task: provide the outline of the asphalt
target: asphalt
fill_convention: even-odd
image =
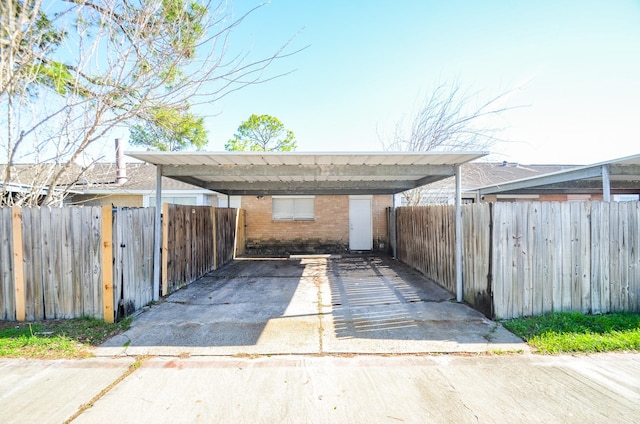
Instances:
[[[387,258],[302,258],[291,260],[239,261],[176,293],[136,317],[130,330],[96,349],[97,357],[81,360],[0,360],[0,423],[343,423],[547,423],[627,423],[640,422],[640,355],[627,353],[574,356],[543,356],[530,353],[519,339],[468,307],[451,301],[451,295],[410,269]]]
[[[313,257],[305,257],[238,260],[176,292],[135,319],[131,329],[105,343],[96,353],[100,356],[135,355],[230,355],[372,353],[386,354],[409,353],[447,353],[527,350],[527,345],[502,327],[466,305],[454,302],[452,295],[416,271],[387,257],[364,256],[358,257]]]

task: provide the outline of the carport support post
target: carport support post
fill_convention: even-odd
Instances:
[[[462,253],[462,218],[461,195],[461,176],[460,165],[458,164],[454,166],[455,174],[456,187],[455,196],[455,255],[456,277],[456,298],[457,302],[463,302],[463,296]]]
[[[609,169],[607,165],[603,165],[602,168],[602,173],[603,195],[603,201],[606,202],[610,202],[611,200],[610,180]]]
[[[155,211],[154,234],[154,256],[153,293],[153,301],[159,301],[160,279],[161,254],[162,246],[161,242],[162,228],[161,216],[162,204],[161,196],[162,188],[162,165],[156,165],[156,182]]]
[[[391,221],[392,219],[391,226],[391,240],[389,240],[392,250],[393,259],[397,259],[397,233],[396,200],[396,196],[395,192],[392,196],[392,206]]]

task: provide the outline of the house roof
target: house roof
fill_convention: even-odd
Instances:
[[[498,194],[598,194],[603,193],[608,183],[611,194],[640,194],[640,154],[584,166],[580,166],[538,176],[513,180],[508,182],[489,184],[478,188],[479,195]]]
[[[339,153],[311,152],[307,153],[285,152],[126,152],[128,156],[156,165],[161,165],[161,175],[183,182],[230,195],[325,194],[393,194],[441,180],[454,175],[456,166],[486,156],[488,152],[343,152]]]
[[[471,162],[463,165],[461,172],[461,183],[463,191],[474,191],[481,187],[489,185],[497,184],[560,171],[574,169],[579,165],[574,165],[560,164],[556,165],[548,164],[523,164],[512,162]],[[428,188],[434,190],[455,190],[455,177],[450,177],[430,185]]]
[[[86,170],[78,180],[75,186],[77,190],[81,190],[86,193],[95,193],[107,191],[111,192],[116,191],[133,193],[142,192],[154,191],[156,182],[156,166],[145,163],[127,163],[126,168],[126,176],[127,180],[122,184],[117,184],[115,181],[117,167],[115,163],[96,163]],[[199,187],[168,178],[163,178],[162,186],[164,190],[193,190],[204,191]]]
[[[102,193],[137,193],[155,191],[156,169],[153,165],[142,163],[126,163],[127,178],[125,183],[119,185],[116,181],[117,164],[99,162],[86,167],[74,163],[63,176],[57,187],[64,189],[68,189],[75,193],[97,194]],[[19,187],[22,191],[30,190],[34,183],[39,186],[47,182],[49,177],[59,170],[60,165],[49,163],[42,163],[38,164],[16,164],[12,166],[11,181],[6,185],[16,192]],[[163,189],[168,190],[194,190],[203,191],[203,189],[189,184],[163,177]],[[4,171],[6,165],[0,165],[0,176]]]

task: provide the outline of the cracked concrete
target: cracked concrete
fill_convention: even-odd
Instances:
[[[224,355],[372,353],[434,353],[508,351],[528,350],[526,344],[503,328],[466,305],[453,302],[451,294],[409,267],[385,257],[362,256],[341,258],[299,257],[295,259],[239,260],[176,292],[135,319],[130,330],[110,340],[98,349],[98,355],[173,355],[186,352],[192,355]]]
[[[134,358],[98,358],[74,361],[0,360],[0,423],[60,423],[74,417],[73,423],[305,423],[470,423],[632,423],[640,416],[640,354],[608,354],[577,356],[541,356],[524,354],[507,356],[489,355],[406,355],[396,356],[356,355],[346,357],[305,355],[233,357],[225,356],[195,357],[150,357],[134,366]]]

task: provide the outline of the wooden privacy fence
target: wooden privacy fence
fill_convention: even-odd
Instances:
[[[196,280],[208,272],[217,268],[232,260],[236,253],[236,234],[244,235],[244,210],[229,208],[214,208],[207,206],[187,206],[168,204],[163,204],[163,216],[169,217],[163,223],[163,254],[162,273],[162,295],[166,295]],[[240,242],[244,248],[244,237]]]
[[[88,316],[112,321],[126,316],[153,300],[153,260],[154,208],[127,209],[104,207],[27,208],[0,208],[0,320],[28,320],[70,318]],[[165,205],[163,221],[162,294],[167,294],[233,259],[237,223],[243,211],[205,207]]]
[[[77,208],[0,208],[0,320],[65,318],[102,315],[103,299],[101,266],[102,248],[101,238],[102,230],[101,209],[97,207]]]
[[[489,317],[506,318],[539,314],[555,311],[574,311],[600,313],[619,311],[640,312],[640,204],[636,202],[523,202],[515,203],[463,205],[463,263],[464,299]],[[417,269],[449,290],[455,293],[455,265],[453,261],[455,206],[437,206],[414,208],[397,208],[398,258]]]

